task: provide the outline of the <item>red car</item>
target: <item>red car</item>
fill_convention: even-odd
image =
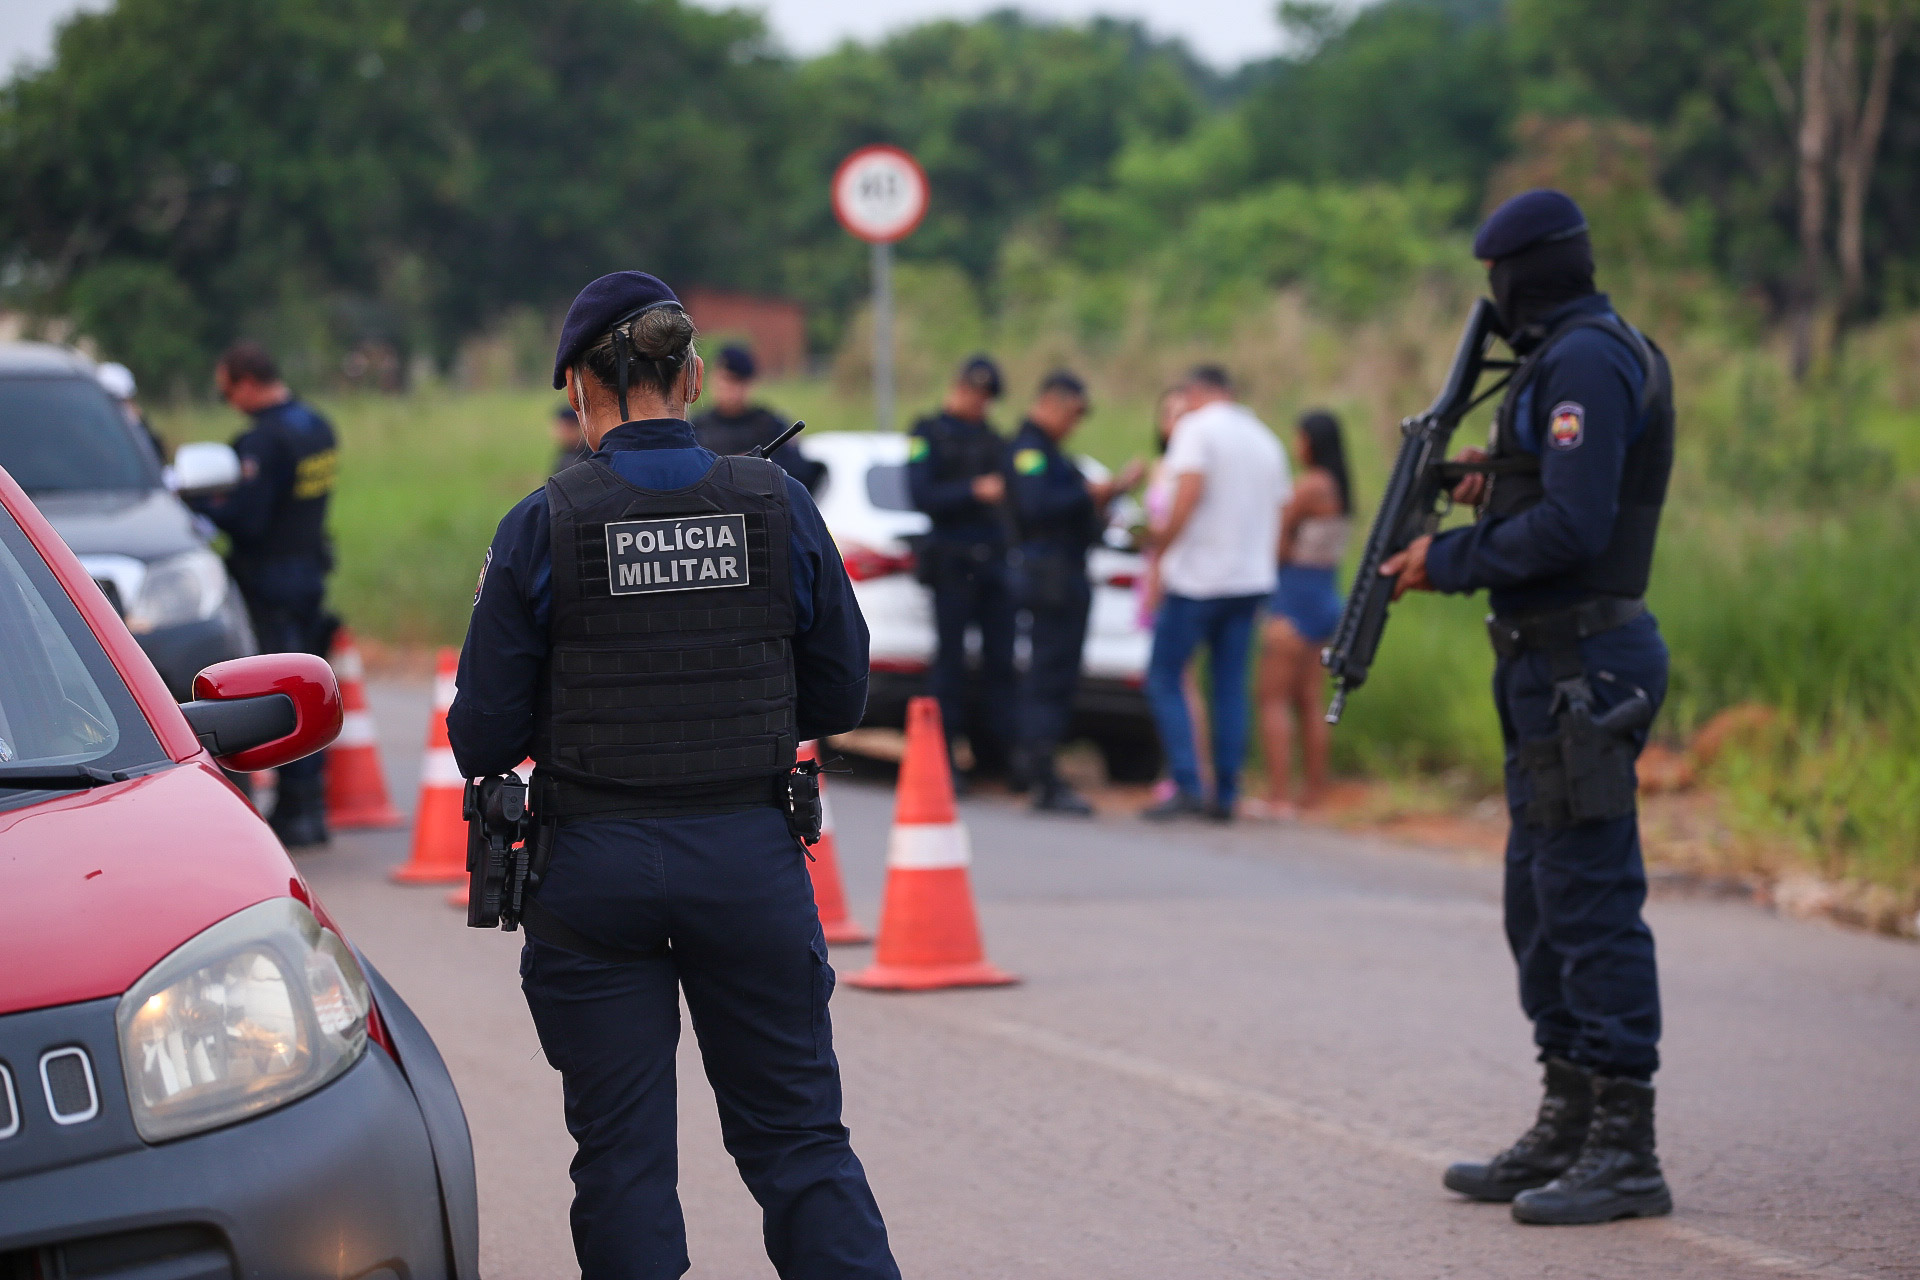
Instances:
[[[273,768],[326,746],[341,725],[340,698],[328,665],[311,655],[273,654],[219,663],[198,675],[194,701],[180,706],[91,577],[5,471],[0,469],[0,1276],[199,1280],[221,1277],[474,1277],[477,1273],[477,1207],[471,1139],[452,1080],[421,1023],[329,918],[271,832],[220,771]]]

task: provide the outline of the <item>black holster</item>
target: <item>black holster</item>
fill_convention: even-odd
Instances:
[[[528,787],[516,773],[467,780],[463,796],[463,812],[468,824],[467,868],[469,873],[468,926],[515,931],[520,920],[532,854],[528,839],[532,826],[527,803]]]
[[[824,812],[819,774],[821,770],[818,760],[800,760],[789,772],[786,779],[784,808],[790,833],[807,847],[820,841],[823,832]]]
[[[1531,797],[1521,816],[1526,825],[1554,828],[1631,816],[1636,810],[1638,735],[1651,721],[1655,710],[1646,691],[1633,686],[1630,696],[1605,713],[1596,714],[1594,693],[1579,647],[1582,638],[1631,620],[1645,610],[1639,601],[1606,601],[1526,619],[1488,618],[1489,633],[1499,657],[1512,660],[1531,649],[1545,653],[1554,684],[1555,733],[1549,737],[1521,741],[1517,748],[1518,763],[1529,780]],[[1600,671],[1594,677],[1609,684],[1618,683],[1612,673]]]

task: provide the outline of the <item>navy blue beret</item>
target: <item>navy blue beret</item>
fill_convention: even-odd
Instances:
[[[553,374],[553,388],[564,389],[566,369],[576,364],[584,352],[624,318],[655,305],[680,306],[680,300],[666,284],[651,274],[629,270],[605,275],[591,282],[575,297],[565,319],[556,353]]]
[[[755,360],[750,350],[743,346],[735,344],[731,344],[722,348],[719,354],[719,364],[727,372],[740,379],[751,379],[756,376],[757,368]]]
[[[984,355],[976,355],[962,365],[956,380],[983,392],[991,398],[998,398],[1002,393],[1002,377],[998,366],[992,359]]]
[[[1587,230],[1587,221],[1579,207],[1567,194],[1551,189],[1535,189],[1510,198],[1493,211],[1478,228],[1473,245],[1474,256],[1483,262],[1505,258],[1542,242],[1569,238]]]

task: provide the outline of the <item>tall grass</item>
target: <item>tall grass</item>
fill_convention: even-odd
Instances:
[[[1772,727],[1734,742],[1713,767],[1731,820],[1755,842],[1834,874],[1873,880],[1913,899],[1920,891],[1920,593],[1912,584],[1920,556],[1920,321],[1905,320],[1857,337],[1846,366],[1808,388],[1786,382],[1774,357],[1712,333],[1658,334],[1674,357],[1680,398],[1680,453],[1649,599],[1673,650],[1672,691],[1655,733],[1678,742],[1726,706],[1759,702],[1775,710]],[[1013,392],[1001,426],[1011,426],[1024,388],[1063,362],[1090,375],[1096,406],[1075,444],[1112,465],[1150,451],[1152,400],[1170,376],[1200,358],[1222,359],[1245,379],[1248,401],[1280,431],[1306,407],[1332,406],[1347,422],[1362,516],[1370,515],[1397,440],[1397,419],[1424,406],[1443,374],[1466,295],[1444,280],[1416,290],[1406,304],[1364,324],[1325,321],[1295,295],[1276,296],[1219,333],[1172,332],[1121,297],[1092,340],[1060,310],[1006,309],[996,318],[951,274],[902,270],[902,425],[932,404],[954,359],[985,346],[1004,352]],[[402,397],[319,397],[342,434],[341,478],[333,522],[340,563],[333,594],[342,613],[365,633],[407,643],[456,642],[465,628],[474,577],[498,518],[545,476],[552,392],[428,387]],[[1498,788],[1500,758],[1480,600],[1416,597],[1397,604],[1378,662],[1336,736],[1336,764],[1350,772],[1445,774],[1469,792]],[[766,399],[819,430],[869,427],[864,329],[858,325],[829,375],[767,386]],[[239,424],[231,413],[202,407],[161,414],[160,428],[174,440],[228,436]],[[1484,421],[1462,428],[1463,443],[1482,433]]]

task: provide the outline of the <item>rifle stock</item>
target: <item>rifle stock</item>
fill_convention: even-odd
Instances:
[[[1365,683],[1384,631],[1397,579],[1380,574],[1381,564],[1423,534],[1434,532],[1443,513],[1441,502],[1449,487],[1440,471],[1452,434],[1476,402],[1474,392],[1485,366],[1489,342],[1501,332],[1493,304],[1485,298],[1477,300],[1462,333],[1446,383],[1431,405],[1420,415],[1403,420],[1401,444],[1338,625],[1321,658],[1334,680],[1326,720],[1338,724],[1350,693]]]

